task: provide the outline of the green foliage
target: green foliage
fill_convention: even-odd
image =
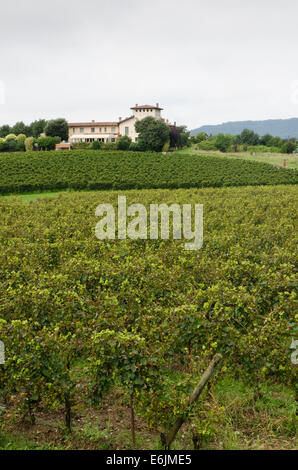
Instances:
[[[165,142],[165,143],[162,148],[162,151],[163,153],[168,151],[170,146],[170,141],[169,141]]]
[[[5,141],[3,146],[3,150],[9,152],[16,152],[18,149],[18,143],[15,135],[14,134],[10,134],[6,136]]]
[[[24,122],[20,121],[21,122],[17,122],[12,128],[12,132],[16,135],[20,134],[24,134],[26,136],[27,129],[26,128],[26,124],[25,126]]]
[[[215,145],[217,149],[221,151],[222,152],[227,152],[229,149],[232,143],[232,136],[228,135],[220,134],[219,133],[216,137]]]
[[[284,153],[291,154],[295,151],[297,147],[297,143],[292,141],[286,141],[282,146],[282,152]]]
[[[157,120],[152,117],[147,117],[136,122],[135,127],[136,131],[139,135],[138,139],[142,142],[146,150],[149,150],[159,152],[162,148],[165,143],[169,140],[170,135],[170,131],[168,126],[161,120]]]
[[[89,362],[90,374],[92,378],[91,386],[92,396],[96,403],[105,394],[106,394],[114,383],[121,384],[130,394],[134,394],[138,391],[145,392],[148,388],[152,389],[161,372],[157,358],[152,352],[150,347],[146,343],[145,339],[139,335],[124,331],[103,330],[92,335],[90,341],[90,349]]]
[[[93,150],[97,150],[101,149],[102,145],[100,141],[96,141],[96,140],[92,142],[92,148]]]
[[[181,148],[190,146],[190,142],[189,133],[187,130],[186,126],[178,126],[180,127],[174,126],[170,126],[170,147],[173,148]]]
[[[26,138],[24,143],[26,152],[31,152],[33,151],[34,139],[33,137],[28,137]]]
[[[60,137],[56,136],[54,137],[39,137],[36,142],[38,142],[37,143],[39,150],[54,150],[56,145],[57,144],[61,142],[61,141]]]
[[[94,236],[94,209],[100,203],[117,204],[117,192],[69,193],[53,199],[41,199],[26,205],[16,198],[1,198],[0,267],[0,309],[0,338],[6,345],[6,365],[0,368],[0,392],[5,398],[9,412],[16,417],[30,417],[32,424],[39,409],[63,409],[67,426],[71,429],[71,412],[79,392],[84,403],[87,397],[76,369],[76,361],[80,359],[86,383],[91,383],[91,396],[97,402],[114,388],[121,390],[125,397],[133,394],[136,411],[144,416],[149,424],[158,427],[165,426],[183,412],[185,401],[214,352],[222,352],[224,359],[222,374],[244,382],[262,391],[266,379],[286,384],[294,388],[298,374],[290,359],[290,346],[294,329],[297,282],[294,271],[296,248],[296,186],[266,187],[129,191],[128,203],[142,202],[148,209],[153,200],[169,203],[204,203],[204,244],[200,252],[188,252],[183,249],[183,241],[173,240],[108,240],[100,243]],[[195,432],[202,445],[212,438],[220,410],[209,413],[197,408],[199,421],[193,421]],[[293,424],[288,423],[285,432],[293,433]],[[29,164],[34,156],[28,155]]]
[[[293,153],[297,147],[297,141],[295,138],[288,140],[283,140],[279,137],[274,137],[269,134],[267,134],[261,137],[253,131],[245,128],[240,135],[235,135],[219,133],[214,136],[207,137],[206,133],[201,133],[194,136],[191,139],[193,143],[198,143],[198,148],[205,151],[219,150],[223,152],[231,151],[235,152],[240,151],[261,152],[282,153]]]
[[[248,129],[244,129],[240,135],[239,138],[239,142],[240,144],[253,145],[258,145],[259,143],[259,135],[257,134],[253,131]]]
[[[11,134],[11,127],[8,125],[2,125],[0,128],[0,136],[1,138],[5,138],[10,132]]]
[[[117,149],[117,144],[113,142],[104,142],[106,143],[102,143],[102,147],[100,147],[104,150],[106,150],[113,151]]]
[[[214,138],[210,138],[207,140],[201,140],[203,141],[199,142],[198,147],[201,151],[202,150],[208,151],[217,150],[216,143],[216,138],[212,137]]]
[[[42,119],[38,120],[37,120],[31,123],[29,127],[30,131],[30,135],[36,138],[40,137],[40,134],[44,133],[47,122],[46,120]]]
[[[6,135],[5,139],[6,141],[9,140],[16,140],[16,135],[13,133],[9,133],[11,134]]]
[[[208,135],[204,132],[201,132],[197,134],[193,137],[193,141],[196,143],[199,143],[208,139]]]
[[[67,152],[66,156],[64,152],[30,152],[16,154],[12,159],[10,154],[0,154],[0,190],[1,194],[46,190],[57,190],[66,188],[75,189],[98,189],[171,188],[219,187],[232,186],[285,184],[293,184],[297,182],[297,171],[273,167],[268,164],[250,161],[197,155],[160,155],[152,153],[119,152],[107,151],[78,150]]]
[[[132,142],[130,137],[125,135],[117,139],[117,149],[120,150],[124,150],[124,151],[129,149],[130,147],[131,142]]]
[[[59,118],[54,120],[48,121],[45,127],[45,132],[46,136],[55,137],[59,136],[58,137],[62,140],[60,141],[67,141],[68,139],[68,124],[66,120],[62,118]]]
[[[177,147],[180,148],[188,147],[191,145],[189,135],[191,134],[187,131],[187,127],[185,126],[179,126],[178,128],[177,126],[178,134],[178,140],[176,144]]]
[[[75,150],[91,150],[91,148],[93,143],[85,142],[77,142],[72,144],[72,149]]]

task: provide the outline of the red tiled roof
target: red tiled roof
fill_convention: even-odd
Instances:
[[[127,117],[119,121],[118,124],[119,124],[128,120],[134,118],[134,116],[131,116]]]
[[[132,109],[155,109],[162,110],[164,109],[158,106],[146,105],[142,105],[138,106],[140,105],[133,107],[129,108]]]
[[[71,127],[84,127],[82,126],[89,127],[94,127],[103,126],[101,127],[108,126],[117,126],[118,124],[118,122],[87,122],[83,123],[68,123],[68,126]]]

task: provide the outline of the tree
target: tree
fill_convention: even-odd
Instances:
[[[59,119],[49,121],[46,125],[45,130],[45,134],[50,137],[60,137],[62,141],[67,141],[68,139],[68,124],[66,120],[62,118],[57,118]]]
[[[139,134],[139,139],[142,143],[146,150],[161,151],[164,144],[169,140],[170,136],[170,130],[168,126],[161,120],[157,120],[152,117],[147,117],[143,119],[136,122],[135,127],[136,132]]]
[[[216,136],[216,140],[215,142],[216,148],[222,152],[227,152],[232,143],[232,138],[230,135],[226,134],[226,135],[221,133]]]
[[[31,123],[29,127],[30,129],[30,135],[36,138],[40,137],[40,133],[44,133],[46,125],[47,125],[47,121],[43,119],[39,119]]]
[[[200,143],[202,141],[207,140],[208,137],[206,133],[205,132],[201,132],[197,134],[194,137],[194,142],[196,143]]]
[[[170,146],[173,147],[177,147],[181,148],[182,147],[189,146],[190,141],[189,140],[189,133],[187,130],[186,126],[180,126],[178,127],[174,126],[170,126]]]
[[[266,134],[260,138],[260,144],[263,145],[270,147],[273,146],[274,137],[273,136],[269,134]]]
[[[295,151],[297,147],[297,143],[291,140],[290,141],[286,141],[282,146],[282,153],[292,154]]]
[[[186,147],[190,145],[189,134],[189,133],[186,126],[180,126],[178,127],[177,127],[179,134],[178,142],[178,146],[179,148]]]
[[[11,131],[11,129],[9,125],[3,125],[0,129],[0,137],[5,138]]]
[[[17,122],[12,128],[12,132],[16,135],[22,134],[26,134],[26,126],[23,121],[19,121],[21,122]]]
[[[117,140],[117,149],[120,150],[128,150],[130,145],[132,141],[130,137],[125,135],[121,137]]]
[[[252,145],[258,145],[259,143],[259,135],[254,132],[253,130],[245,129],[244,129],[240,135],[240,139],[239,139],[241,144]]]
[[[178,145],[179,137],[180,133],[177,127],[175,126],[170,126],[170,147],[178,147]]]

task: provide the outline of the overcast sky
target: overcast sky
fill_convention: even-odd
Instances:
[[[61,0],[17,0],[10,2],[0,1],[0,125],[22,120],[27,123],[39,118],[64,117],[70,121],[113,120],[130,115],[130,107],[136,104],[160,104],[164,109],[162,116],[192,129],[204,124],[213,124],[234,120],[298,117],[298,4],[293,0]]]

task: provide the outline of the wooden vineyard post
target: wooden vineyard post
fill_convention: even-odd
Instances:
[[[201,378],[201,379],[189,397],[185,405],[186,409],[199,398],[204,388],[208,381],[212,376],[217,366],[220,362],[222,358],[222,355],[216,354],[211,361],[209,365]],[[161,434],[161,441],[166,450],[169,450],[171,445],[175,438],[180,428],[184,422],[187,418],[187,414],[183,416],[179,417],[175,420],[173,427],[170,430],[166,435]]]

